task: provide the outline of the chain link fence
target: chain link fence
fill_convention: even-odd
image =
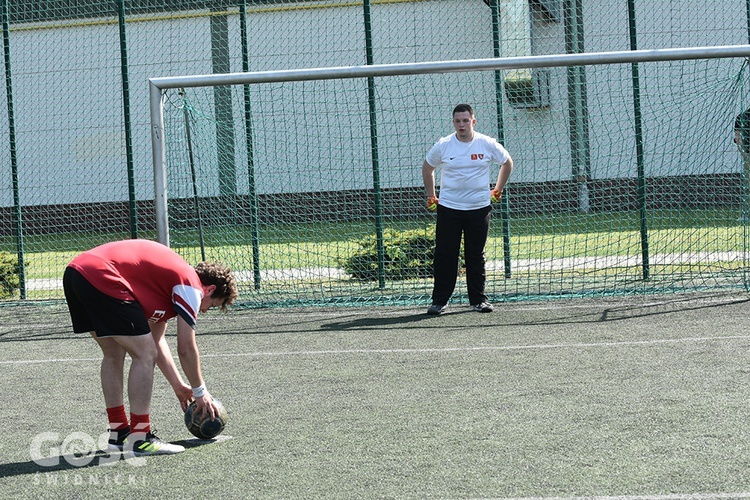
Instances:
[[[635,79],[632,66],[551,68],[479,74],[469,78],[393,79],[376,87],[369,103],[366,81],[357,90],[327,85],[280,86],[254,95],[249,121],[243,120],[243,90],[217,86],[202,93],[170,91],[173,154],[174,226],[173,246],[190,260],[220,259],[250,276],[259,259],[265,267],[262,281],[249,276],[241,299],[249,303],[308,302],[378,298],[420,300],[429,295],[430,278],[409,283],[353,283],[339,264],[371,232],[372,206],[357,193],[372,190],[370,120],[375,113],[383,159],[383,183],[393,194],[385,217],[391,228],[429,229],[434,221],[420,210],[423,196],[419,169],[426,150],[439,137],[450,133],[450,111],[457,102],[471,100],[478,112],[478,130],[503,140],[518,165],[508,187],[510,232],[496,223],[488,250],[490,264],[503,261],[509,235],[514,260],[533,270],[533,277],[510,275],[504,266],[489,267],[488,291],[494,298],[696,288],[720,286],[743,287],[746,245],[740,207],[744,193],[742,161],[732,140],[734,116],[748,106],[745,60],[644,65]],[[67,263],[76,253],[103,242],[132,237],[155,239],[153,166],[147,80],[151,77],[589,52],[748,44],[748,6],[746,1],[629,2],[568,0],[463,0],[67,1],[2,2],[5,84],[0,109],[0,250],[19,256],[21,276],[17,299],[61,299],[60,277]],[[649,228],[662,231],[652,251],[660,255],[691,254],[692,260],[665,261],[669,278],[649,286],[640,261],[633,272],[629,259],[640,256],[638,203],[647,197],[653,209]],[[230,219],[238,211],[223,203],[221,196],[246,196],[248,183],[247,122],[257,136],[252,145],[265,153],[256,159],[258,196],[266,200],[253,228]],[[294,124],[297,129],[275,144],[273,120]],[[344,154],[366,159],[355,173],[338,161]],[[639,195],[635,170],[640,163],[650,181]],[[317,217],[321,205],[356,217]],[[191,182],[189,150],[192,146],[197,173],[207,177]],[[580,259],[572,272],[555,265],[562,259]],[[616,264],[585,265],[599,253]],[[256,254],[238,256],[238,247],[254,245]],[[645,117],[640,136],[635,129],[641,114]],[[192,122],[195,134],[189,145],[186,134]],[[625,233],[627,240],[601,241]]]

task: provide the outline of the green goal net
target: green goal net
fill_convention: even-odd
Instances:
[[[353,303],[427,303],[431,289],[431,236],[436,220],[426,209],[420,169],[426,153],[437,139],[452,132],[450,111],[457,102],[470,102],[477,112],[477,131],[499,138],[513,156],[516,166],[501,203],[494,205],[490,237],[486,248],[488,296],[494,301],[560,296],[580,296],[746,288],[747,230],[742,208],[746,195],[744,162],[733,139],[736,114],[748,107],[748,67],[744,58],[725,57],[563,66],[553,63],[531,69],[477,70],[293,80],[265,76],[265,83],[175,88],[162,90],[169,244],[190,261],[219,260],[231,266],[241,279],[241,302],[250,305]],[[461,274],[452,302],[467,302]]]
[[[452,133],[449,113],[457,102],[470,102],[478,112],[478,131],[500,138],[518,162],[503,202],[495,207],[487,266],[493,300],[587,294],[640,293],[713,287],[743,290],[744,224],[741,220],[745,163],[732,139],[734,119],[750,106],[745,62],[750,35],[750,3],[746,0],[705,1],[595,0],[16,0],[0,4],[0,26],[4,38],[0,104],[0,301],[64,299],[61,278],[66,265],[77,254],[101,243],[128,238],[162,239],[156,225],[164,222],[154,209],[155,193],[168,193],[170,244],[195,263],[203,257],[225,260],[242,274],[242,300],[248,304],[395,302],[420,303],[431,289],[429,240],[435,217],[425,211],[419,168],[427,150],[440,136]],[[573,56],[717,47],[746,48],[744,53],[714,57],[652,61],[530,66],[403,74],[340,75],[327,81],[279,78],[299,71],[536,57]],[[186,75],[226,76],[246,73],[275,78],[207,87],[163,87],[167,184],[155,190],[149,81]]]

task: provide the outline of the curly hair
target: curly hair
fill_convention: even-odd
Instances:
[[[236,281],[231,270],[227,267],[220,263],[214,263],[202,262],[194,266],[202,284],[206,286],[215,285],[216,288],[210,297],[215,298],[219,298],[223,299],[220,310],[225,311],[234,301],[238,296]]]

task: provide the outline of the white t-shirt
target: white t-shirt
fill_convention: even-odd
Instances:
[[[485,207],[490,204],[490,164],[495,163],[502,165],[508,160],[509,154],[506,149],[493,138],[475,131],[473,141],[466,143],[458,140],[455,133],[442,138],[431,148],[426,157],[427,163],[433,167],[442,167],[439,197],[439,205],[458,210],[473,210]]]

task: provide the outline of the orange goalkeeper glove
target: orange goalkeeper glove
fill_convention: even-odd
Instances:
[[[502,196],[502,190],[497,190],[493,189],[491,192],[491,203],[495,203],[499,202]]]
[[[433,196],[429,196],[428,198],[427,196],[427,209],[432,212],[436,211],[439,200],[438,198]]]

